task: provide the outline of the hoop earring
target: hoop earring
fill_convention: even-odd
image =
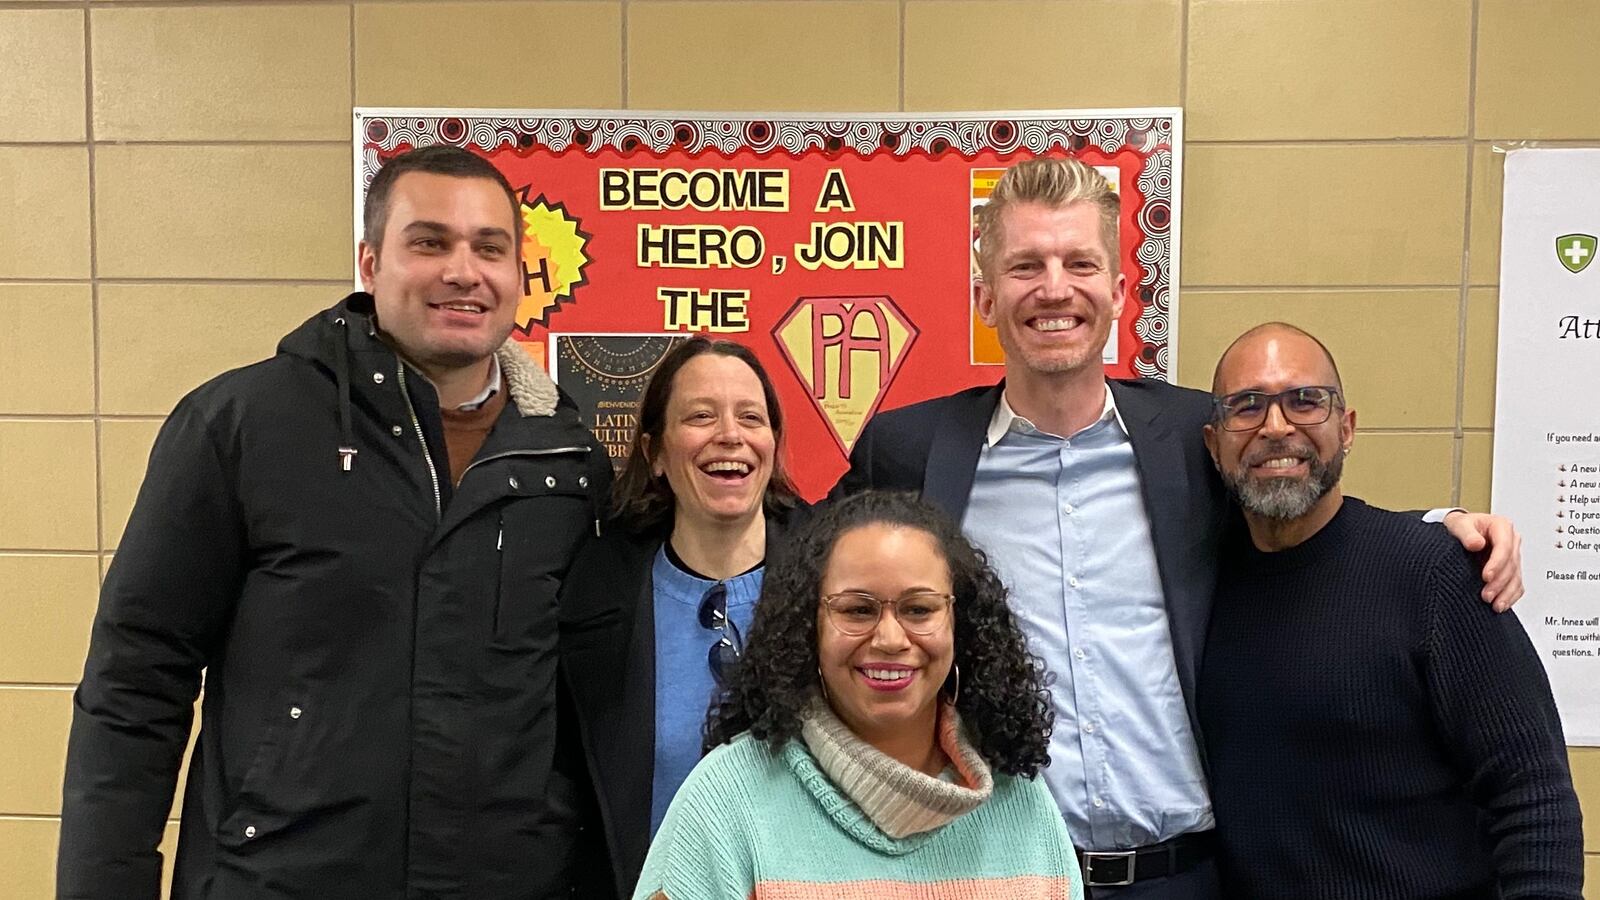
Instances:
[[[825,680],[823,677],[820,666],[817,667],[818,683],[820,691],[825,701],[831,704],[831,698],[828,693]]]
[[[952,664],[952,676],[954,680],[954,689],[950,698],[950,702],[953,706],[958,702],[960,693],[960,677],[958,664]]]

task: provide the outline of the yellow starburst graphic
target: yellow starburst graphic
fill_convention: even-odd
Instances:
[[[585,250],[591,235],[581,230],[579,220],[569,214],[563,204],[549,201],[543,194],[530,201],[524,188],[521,209],[524,225],[523,250],[524,281],[523,298],[518,306],[516,324],[525,331],[535,323],[547,326],[549,315],[563,303],[573,301],[576,288],[587,283],[585,269],[591,261]]]

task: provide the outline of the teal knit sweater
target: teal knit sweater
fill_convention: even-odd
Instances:
[[[1014,900],[1083,900],[1076,860],[1060,814],[1042,782],[995,773],[989,798],[937,828],[896,839],[883,832],[833,781],[800,739],[791,740],[778,753],[746,734],[708,754],[690,775],[674,799],[647,858],[634,900],[648,900],[659,891],[671,900],[961,900],[1002,897]]]

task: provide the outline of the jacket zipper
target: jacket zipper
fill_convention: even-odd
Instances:
[[[504,451],[474,460],[463,470],[462,479],[464,480],[466,474],[479,464],[505,458],[523,456],[535,457],[573,453],[589,453],[592,448],[587,446],[569,446],[543,449]],[[601,536],[601,521],[597,512],[593,520],[595,537]],[[502,549],[503,537],[503,517],[500,524],[500,532],[497,536],[497,551]]]
[[[462,479],[464,480],[465,474],[480,464],[505,458],[521,456],[542,456],[581,452],[586,454],[592,449],[584,445],[543,449],[504,451],[474,460],[463,470]]]
[[[436,468],[418,417],[406,387],[404,370],[405,366],[403,362],[397,360],[397,376],[398,384],[407,407],[414,430],[419,439],[430,478],[437,519],[442,518],[442,501],[438,475]]]

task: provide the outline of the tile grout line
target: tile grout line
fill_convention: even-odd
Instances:
[[[89,276],[91,315],[95,474],[95,546],[97,558],[104,553],[105,519],[105,446],[102,417],[102,350],[100,312],[100,289],[98,265],[97,194],[97,160],[94,121],[92,11],[86,3],[83,13],[85,108],[84,112],[87,161],[88,223],[90,245]]]
[[[1196,146],[1230,148],[1292,148],[1305,145],[1336,147],[1435,146],[1449,146],[1457,143],[1462,139],[1461,135],[1436,135],[1411,134],[1391,137],[1323,137],[1307,136],[1228,138],[1210,138],[1185,141],[1185,147]]]
[[[1179,90],[1177,98],[1183,135],[1188,135],[1192,128],[1187,100],[1189,57],[1190,0],[1182,0],[1179,9],[1180,16]],[[1168,300],[1170,321],[1167,333],[1168,346],[1174,349],[1174,357],[1166,378],[1173,383],[1178,383],[1176,351],[1183,345],[1182,329],[1184,308],[1184,295],[1189,288],[1182,283],[1181,272],[1171,287],[1171,294]],[[1179,228],[1175,245],[1177,262],[1182,263],[1182,232]],[[1180,164],[1189,158],[1187,139],[1179,149]],[[1176,208],[1180,213],[1187,205],[1182,195],[1172,198]],[[1187,175],[1181,169],[1175,173],[1180,185],[1188,184]]]
[[[1460,282],[1407,284],[1375,284],[1369,283],[1335,284],[1233,284],[1197,282],[1181,284],[1183,290],[1202,293],[1379,293],[1453,291],[1460,287]]]
[[[61,819],[61,814],[4,813],[0,813],[0,822],[32,822],[59,823]],[[166,826],[180,825],[180,820],[176,817],[169,815],[166,820]]]
[[[350,147],[349,139],[311,138],[300,138],[291,137],[278,139],[146,139],[107,139],[99,142],[110,145],[126,147],[187,147],[198,148],[221,147],[332,147]],[[83,146],[85,141],[34,141],[0,140],[0,148],[73,148]],[[8,7],[0,6],[0,10],[10,11]]]
[[[1187,121],[1187,100],[1189,53],[1189,32],[1191,17],[1191,0],[1183,0],[1180,10],[1180,23],[1179,93],[1178,104],[1185,114],[1185,134],[1193,124]],[[1185,141],[1186,145],[1193,142]]]
[[[326,7],[342,5],[350,0],[74,0],[74,8],[121,8],[125,9],[180,8],[194,9],[203,6],[234,7],[254,6],[303,7]],[[61,9],[67,0],[0,0],[0,7],[29,10],[38,9]],[[441,0],[357,0],[367,5],[380,6],[398,6],[435,4]],[[559,2],[576,5],[594,0],[546,0],[546,2]],[[492,4],[502,0],[486,0]],[[778,0],[765,0],[772,3]]]
[[[1452,450],[1452,487],[1451,506],[1458,506],[1463,492],[1465,432],[1463,431],[1467,372],[1469,309],[1472,277],[1471,268],[1471,247],[1473,224],[1473,186],[1475,159],[1475,139],[1477,52],[1479,21],[1479,0],[1472,0],[1470,19],[1465,151],[1467,156],[1464,200],[1464,218],[1460,267],[1461,275],[1458,298],[1457,371],[1455,398],[1455,437]]]
[[[348,5],[347,35],[348,41],[348,83],[350,107],[350,126],[354,131],[355,113],[358,93],[357,88],[357,5],[355,0],[351,0]],[[352,203],[359,207],[365,205],[354,198],[354,186],[361,183],[363,177],[359,157],[353,156],[351,177],[353,182],[352,191]],[[351,235],[359,247],[360,236]],[[352,209],[352,215],[358,214]],[[353,140],[359,137],[353,136]]]
[[[347,6],[348,12],[348,49],[349,97],[352,119],[354,115],[357,98],[356,80],[357,76],[357,46],[356,3],[352,0]]]
[[[906,112],[906,56],[907,36],[908,0],[899,0],[898,11],[898,112]]]
[[[127,413],[111,414],[89,413],[23,413],[8,412],[0,414],[0,422],[10,423],[19,422],[92,422],[99,418],[108,421],[162,421],[167,417],[167,413]]]
[[[60,822],[61,818],[60,814],[0,813],[0,822]],[[165,821],[168,826],[179,824],[179,818],[169,815]]]
[[[221,276],[187,276],[183,277],[102,277],[97,279],[101,285],[128,286],[191,286],[216,285],[238,287],[257,286],[286,287],[320,287],[332,285],[349,285],[348,279],[323,278],[244,278]],[[0,285],[80,285],[89,286],[94,282],[89,278],[52,278],[44,277],[14,278],[0,277]]]

